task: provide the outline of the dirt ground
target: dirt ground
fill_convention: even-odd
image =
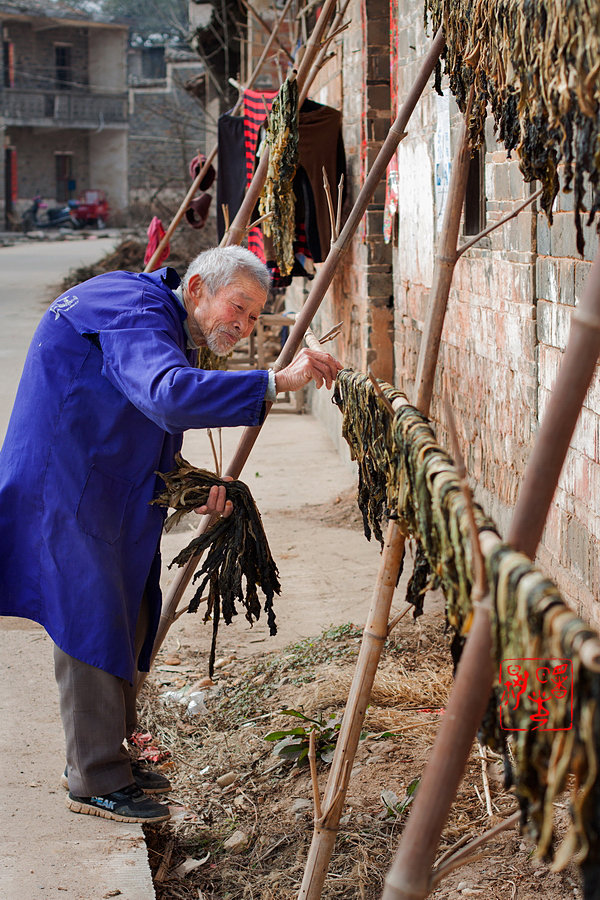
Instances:
[[[295,491],[277,450],[278,417],[270,416],[271,477],[262,479],[260,468],[267,462],[248,463],[246,477],[255,493],[284,587],[276,608],[280,623],[280,634],[272,640],[262,622],[250,629],[242,616],[220,631],[214,684],[206,682],[210,628],[200,616],[184,616],[173,626],[143,694],[142,724],[153,736],[152,744],[166,755],[158,763],[172,780],[172,821],[146,833],[158,900],[207,898],[270,900],[297,897],[312,833],[313,802],[309,768],[274,752],[275,741],[264,740],[266,734],[310,725],[284,708],[315,719],[323,736],[339,722],[349,689],[379,558],[377,549],[364,540],[352,469],[337,470],[334,480],[310,458],[318,450],[306,416],[286,416],[281,439],[305,460],[306,481]],[[359,746],[323,898],[379,898],[444,708],[453,675],[441,595],[429,595],[425,615],[416,621],[407,614],[395,628],[385,648]],[[436,898],[480,897],[489,900],[532,900],[541,896],[554,900],[581,896],[576,868],[556,873],[533,858],[534,844],[514,827],[487,844],[483,857],[452,872],[431,895]],[[491,757],[487,765],[493,816],[487,814],[480,757],[475,747],[439,847],[438,860],[513,813],[516,800],[503,789],[500,761]],[[321,794],[325,788],[329,764],[317,763]],[[567,798],[556,809],[558,825],[567,817]],[[394,606],[402,610],[403,575]],[[188,457],[204,452],[198,443],[185,452]],[[171,540],[179,548],[185,535],[178,533]]]

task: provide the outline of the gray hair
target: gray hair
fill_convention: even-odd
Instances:
[[[208,292],[213,295],[221,288],[233,282],[241,275],[248,277],[255,281],[265,293],[269,291],[271,280],[268,268],[251,252],[243,247],[234,246],[212,248],[201,253],[191,262],[183,278],[183,285],[187,289],[190,278],[194,275],[199,275]]]

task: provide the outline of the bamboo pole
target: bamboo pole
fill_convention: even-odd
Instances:
[[[389,614],[404,550],[405,537],[395,520],[389,520],[380,568],[367,623],[338,739],[323,801],[324,814],[316,822],[299,896],[303,900],[319,900],[337,834],[341,812],[349,781],[350,773],[381,653],[388,633]],[[455,263],[460,222],[469,168],[470,153],[466,131],[463,127],[452,167],[450,186],[427,311],[427,327],[422,336],[417,369],[420,375],[416,388],[415,406],[426,415],[429,409],[452,273]]]
[[[475,607],[473,623],[462,654],[450,700],[421,783],[418,796],[412,808],[393,864],[386,878],[383,900],[422,900],[431,890],[431,870],[440,835],[465,767],[474,738],[489,697],[494,677],[489,612],[484,603]],[[533,557],[539,542],[573,432],[600,354],[600,252],[597,252],[580,304],[572,315],[570,335],[557,380],[527,466],[507,539],[513,547]]]
[[[157,267],[163,251],[184,215],[218,151],[218,144],[215,144],[188,191],[146,267],[143,272],[152,272]],[[251,87],[259,73],[277,35],[278,31],[291,4],[292,0],[286,0],[286,4],[278,18],[260,57],[246,84],[246,89]],[[241,107],[243,100],[243,95],[241,95],[233,108],[232,114],[235,115]]]
[[[302,342],[304,335],[320,305],[332,281],[339,263],[350,244],[352,238],[399,143],[405,135],[405,128],[434,68],[444,45],[443,31],[439,29],[428,52],[423,60],[418,74],[369,173],[344,226],[313,282],[311,290],[290,332],[287,340],[273,368],[278,371],[291,363]],[[162,611],[152,656],[153,661],[176,615],[177,607],[193,574],[197,560],[191,559],[176,575],[164,599]],[[262,426],[246,428],[225,474],[238,479]],[[197,534],[204,533],[210,522],[210,516],[205,516],[198,527]],[[142,673],[138,681],[138,691],[145,677]],[[267,404],[265,419],[272,405]]]

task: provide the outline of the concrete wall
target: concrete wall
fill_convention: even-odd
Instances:
[[[30,203],[32,196],[39,194],[52,204],[56,195],[55,163],[54,156],[58,153],[72,154],[73,176],[79,191],[89,186],[90,172],[88,154],[88,136],[86,132],[78,130],[48,131],[40,135],[39,130],[28,128],[11,128],[10,133],[10,142],[17,152],[19,196],[19,212]]]
[[[89,179],[88,186],[92,188],[100,188],[106,192],[110,208],[113,213],[124,209],[128,204],[128,169],[127,165],[128,143],[128,137],[127,130],[107,129],[98,133],[92,133],[89,137]]]
[[[89,31],[88,43],[89,47],[88,65],[89,75],[89,87],[92,92],[124,92],[127,88],[127,30],[117,31],[113,29],[94,28]]]

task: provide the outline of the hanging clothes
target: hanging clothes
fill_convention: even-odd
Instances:
[[[280,288],[290,284],[293,277],[314,277],[314,262],[322,262],[329,252],[331,237],[328,206],[323,184],[322,168],[326,169],[335,206],[337,202],[337,188],[341,175],[346,173],[345,151],[341,129],[342,115],[337,109],[305,99],[299,114],[299,164],[293,185],[296,202],[295,217],[296,231],[293,246],[295,261],[291,275],[282,277],[274,261],[274,256],[269,240],[265,239],[259,227],[252,229],[248,238],[248,248],[270,267],[274,288]],[[225,226],[221,205],[227,203],[231,222],[239,209],[246,189],[254,174],[260,129],[266,120],[265,103],[269,111],[276,91],[249,91],[244,92],[244,116],[235,117],[228,113],[221,116],[218,123],[217,222],[219,241],[223,237]]]
[[[225,113],[218,118],[217,191],[216,195],[217,209],[217,232],[220,243],[225,232],[225,222],[223,212],[223,205],[227,206],[231,222],[241,205],[247,185],[245,140],[244,135],[244,120],[242,116],[234,116],[229,113]]]
[[[154,216],[151,221],[147,230],[148,242],[144,257],[144,266],[148,265],[166,232],[159,217]],[[169,257],[170,247],[168,242],[163,249],[159,259],[155,262],[157,267]]]

